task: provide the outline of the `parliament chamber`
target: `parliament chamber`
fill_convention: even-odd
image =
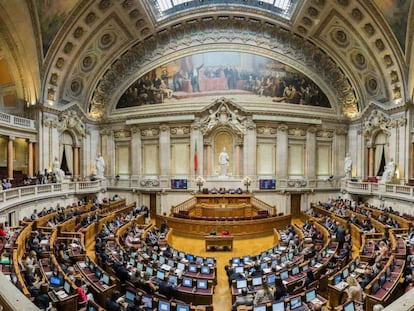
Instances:
[[[84,0],[0,0],[0,249],[0,310],[36,310],[279,311],[322,310],[343,311],[413,310],[412,288],[414,284],[414,148],[413,63],[414,3],[409,0]]]

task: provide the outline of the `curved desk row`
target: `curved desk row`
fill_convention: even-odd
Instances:
[[[168,226],[174,230],[174,233],[196,236],[202,239],[212,231],[220,232],[226,229],[231,232],[233,237],[252,238],[257,236],[266,234],[273,235],[273,228],[280,229],[285,229],[291,221],[291,215],[279,216],[274,216],[262,219],[250,220],[242,220],[220,221],[208,222],[200,220],[193,220],[157,215],[156,220],[157,226],[160,227],[163,221],[167,221]]]

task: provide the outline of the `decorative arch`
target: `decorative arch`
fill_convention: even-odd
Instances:
[[[315,82],[327,96],[332,105],[336,107],[336,113],[351,116],[359,114],[358,100],[363,94],[358,94],[344,73],[331,57],[311,42],[284,29],[274,26],[266,26],[272,28],[253,32],[243,25],[232,24],[223,32],[211,32],[207,33],[187,26],[177,30],[171,30],[159,37],[154,36],[133,46],[113,63],[97,84],[88,107],[89,114],[96,118],[109,117],[119,99],[123,93],[138,77],[163,64],[176,59],[203,51],[242,51],[271,58],[288,65],[303,73]]]

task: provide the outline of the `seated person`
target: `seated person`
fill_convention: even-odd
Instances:
[[[221,233],[221,236],[231,236],[231,232],[227,229],[229,228],[225,228]]]
[[[216,230],[214,229],[212,229],[209,234],[209,235],[214,236],[218,235],[217,234]]]
[[[236,300],[232,306],[232,311],[237,310],[237,307],[241,305],[252,306],[253,304],[253,298],[250,294],[249,296],[248,293],[247,288],[242,288],[242,291],[240,296],[239,294],[236,298]]]

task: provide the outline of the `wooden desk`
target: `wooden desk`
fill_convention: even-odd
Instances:
[[[209,236],[205,236],[205,245],[206,251],[213,250],[221,249],[222,250],[229,250],[231,251],[233,247],[233,236],[221,236],[207,235]]]

